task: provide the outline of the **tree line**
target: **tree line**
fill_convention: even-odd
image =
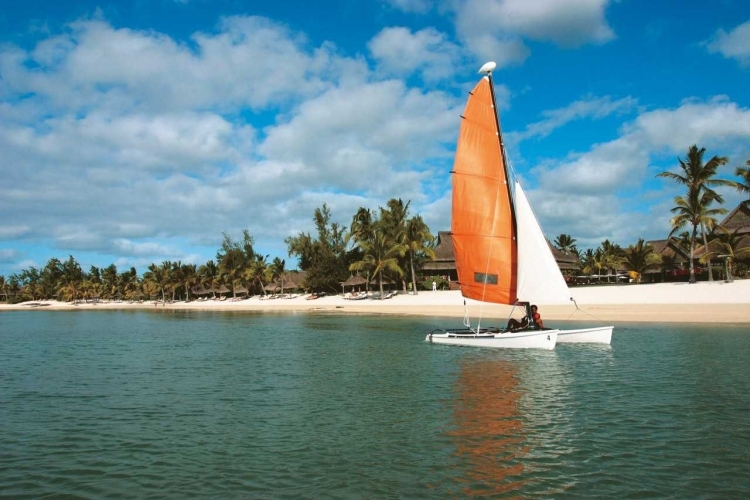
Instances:
[[[283,291],[285,277],[290,277],[285,260],[278,257],[271,259],[255,250],[253,236],[245,229],[240,239],[234,239],[225,232],[215,258],[201,265],[169,261],[150,264],[141,277],[133,266],[121,273],[114,264],[101,268],[92,265],[86,273],[72,255],[65,261],[52,257],[42,269],[32,266],[6,278],[0,274],[0,294],[9,302],[49,299],[68,301],[107,299],[137,300],[158,298],[163,301],[195,298],[195,293],[265,294],[267,285],[277,283]],[[376,279],[382,291],[383,280],[397,281],[406,291],[408,279],[415,291],[418,287],[417,277],[422,265],[433,257],[434,237],[420,215],[409,217],[409,204],[399,199],[392,199],[376,213],[364,208],[358,210],[348,228],[332,221],[330,210],[326,204],[315,210],[313,218],[317,232],[315,236],[304,232],[285,240],[289,255],[299,257],[299,269],[306,272],[304,287],[307,291],[337,293],[351,273],[361,273],[368,281]]]

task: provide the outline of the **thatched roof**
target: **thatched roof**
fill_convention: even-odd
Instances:
[[[645,244],[652,246],[654,253],[664,258],[673,259],[678,263],[688,262],[689,258],[689,252],[685,251],[677,242],[676,238],[668,238],[670,239],[658,240],[654,240],[646,241]]]
[[[558,266],[562,270],[567,270],[576,271],[581,268],[580,261],[578,257],[574,254],[567,254],[563,252],[556,247],[548,240],[547,241],[548,245]]]
[[[307,271],[289,271],[282,274],[285,289],[290,288],[303,288],[305,280],[307,275]],[[289,284],[295,285],[291,287],[286,286]]]
[[[724,220],[719,224],[730,232],[738,230],[738,234],[750,234],[750,206],[747,206],[741,203],[724,218]]]
[[[455,255],[451,233],[448,231],[438,231],[438,243],[434,249],[435,257],[435,261],[447,261],[445,260],[455,261]]]
[[[221,294],[222,293],[228,293],[231,291],[225,285],[221,285],[221,286],[216,292]]]
[[[345,282],[341,282],[341,285],[345,287],[350,286],[358,286],[367,283],[366,279],[358,275],[356,275],[349,277]]]
[[[741,203],[724,218],[720,225],[730,233],[736,233],[740,242],[736,250],[740,250],[750,246],[750,207],[746,206]],[[695,248],[695,257],[698,258],[707,252],[703,244]],[[718,243],[715,240],[708,243],[709,251],[719,251]]]
[[[448,231],[439,231],[438,234],[437,244],[434,249],[435,257],[433,261],[427,262],[423,265],[423,269],[427,271],[446,271],[455,270],[455,256],[451,233]]]

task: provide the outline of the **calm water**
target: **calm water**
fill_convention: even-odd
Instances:
[[[440,319],[311,315],[277,315],[149,311],[127,312],[31,312],[0,313],[0,497],[164,498],[431,498],[477,496],[537,498],[747,498],[750,494],[750,334],[747,327],[618,326],[611,347],[559,345],[555,351],[497,351],[429,345],[422,341],[427,330],[447,324]]]

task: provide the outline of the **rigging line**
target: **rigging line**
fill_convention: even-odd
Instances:
[[[507,327],[508,324],[517,305],[518,304],[513,304],[513,306],[507,318],[506,319],[506,326],[505,330],[508,331],[509,331]]]
[[[463,325],[469,329],[471,330],[471,325],[466,301],[465,298],[463,302],[464,304],[464,316]]]
[[[570,314],[566,320],[567,321],[578,311],[594,319],[602,324],[602,325],[606,323],[606,322],[594,315],[587,312],[587,311],[580,309],[580,308],[577,303],[573,297],[570,297],[570,300],[574,303],[575,307],[575,310]]]

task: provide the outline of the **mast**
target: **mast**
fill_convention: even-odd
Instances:
[[[498,141],[502,159],[506,186],[510,203],[511,221],[516,240],[518,236],[517,225],[516,211],[511,181],[509,173],[509,165],[507,159],[506,151],[504,145],[501,123],[499,117],[499,111],[497,107],[494,89],[494,82],[492,72],[496,67],[494,60],[486,63],[480,68],[479,73],[485,73],[489,81],[489,86],[494,114],[495,121],[498,133]]]

